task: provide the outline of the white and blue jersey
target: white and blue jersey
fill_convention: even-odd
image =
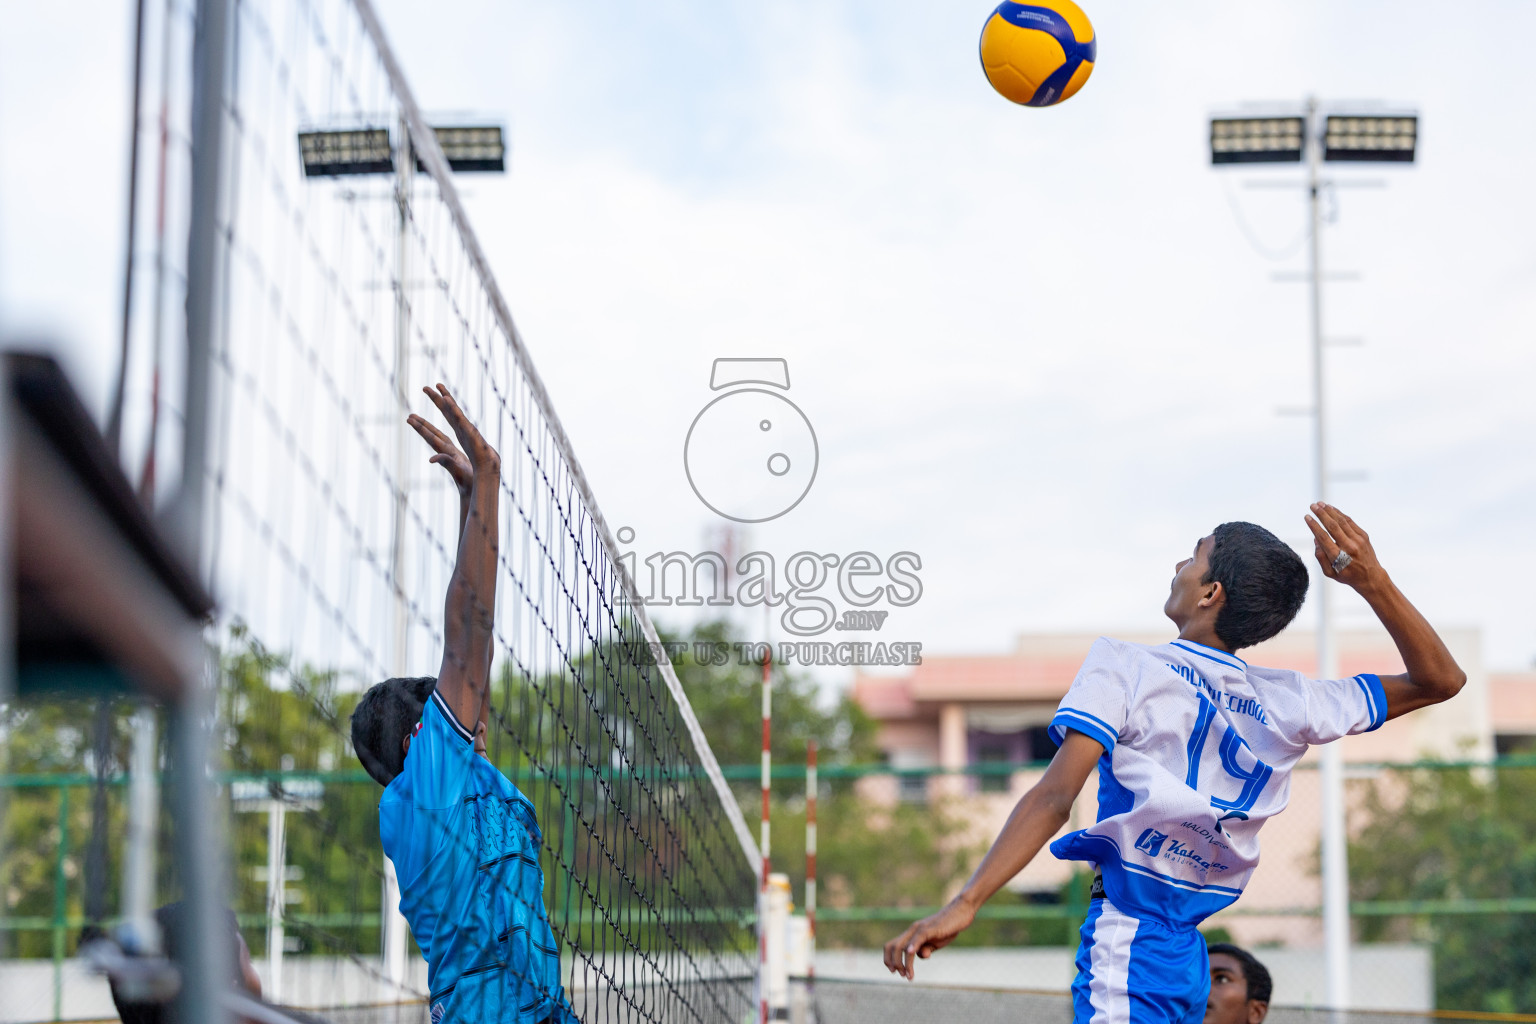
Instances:
[[[1098,821],[1091,827],[1068,835],[1050,845],[1057,858],[1095,862],[1103,872],[1105,893],[1122,911],[1190,927],[1237,900],[1258,862],[1260,826],[1288,804],[1291,771],[1310,746],[1379,727],[1386,718],[1386,699],[1377,675],[1318,681],[1289,670],[1252,667],[1234,655],[1185,640],[1152,646],[1101,638],[1096,641],[1049,726],[1054,740],[1061,743],[1066,728],[1086,734],[1101,744]]]
[[[1290,773],[1309,746],[1380,727],[1388,711],[1377,675],[1318,681],[1289,670],[1252,667],[1234,655],[1182,639],[1158,646],[1097,639],[1049,727],[1058,744],[1068,728],[1092,737],[1105,748],[1099,763],[1098,821],[1051,844],[1057,858],[1092,862],[1102,873],[1102,892],[1083,927],[1073,992],[1078,1024],[1198,1023],[1203,1016],[1209,979],[1205,945],[1194,926],[1239,898],[1259,860],[1258,829],[1289,802]]]
[[[435,1024],[534,1024],[573,1021],[559,981],[560,955],[543,906],[543,877],[539,859],[542,840],[532,803],[487,760],[474,752],[473,735],[435,690],[427,703],[404,762],[404,769],[386,788],[379,806],[381,842],[397,871],[401,908],[427,961],[431,1021]]]

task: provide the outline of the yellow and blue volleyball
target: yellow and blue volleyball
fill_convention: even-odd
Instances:
[[[1054,105],[1073,96],[1090,77],[1096,56],[1096,37],[1087,15],[1072,0],[1053,0],[1032,4],[1005,2],[999,5],[986,22],[980,38],[980,57],[984,72],[995,91],[1017,104],[1039,107]]]

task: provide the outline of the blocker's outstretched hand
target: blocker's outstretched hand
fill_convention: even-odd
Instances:
[[[407,422],[433,449],[435,454],[429,459],[430,463],[442,465],[453,480],[461,496],[467,498],[472,487],[474,472],[468,458],[447,434],[419,415],[413,413],[408,416]]]
[[[1306,515],[1305,520],[1314,537],[1316,557],[1326,576],[1359,590],[1380,582],[1384,573],[1366,532],[1347,515],[1330,505],[1318,501],[1311,506],[1313,515]],[[1341,561],[1345,564],[1335,569]],[[1341,553],[1349,557],[1341,559]]]
[[[416,414],[408,415],[407,422],[436,452],[429,461],[443,466],[453,479],[462,497],[469,495],[476,472],[499,471],[499,456],[464,413],[444,384],[435,387],[423,387],[423,391],[442,413],[458,438],[459,446],[446,434],[426,419]]]
[[[436,689],[467,733],[471,724],[482,734],[488,720],[489,704],[488,688],[492,658],[498,550],[498,503],[500,484],[500,457],[460,407],[446,385],[440,384],[422,389],[444,417],[457,438],[457,446],[446,434],[419,416],[408,416],[408,423],[436,452],[429,461],[442,465],[453,478],[460,494],[460,533],[457,556],[445,599],[443,660]],[[484,751],[483,734],[475,739],[476,751]]]

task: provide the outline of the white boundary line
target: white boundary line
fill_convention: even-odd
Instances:
[[[430,176],[435,180],[501,327],[505,332],[534,398],[546,420],[560,454],[564,458],[652,652],[661,652],[660,640],[620,556],[614,540],[540,378],[516,328],[508,306],[492,274],[454,186],[445,159],[433,133],[426,124],[370,0],[353,0],[354,7],[379,53],[411,134],[413,146]],[[654,658],[679,709],[706,773],[723,805],[755,880],[761,873],[762,857],[685,693],[667,656]]]

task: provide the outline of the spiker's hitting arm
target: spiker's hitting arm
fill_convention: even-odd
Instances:
[[[1097,741],[1070,729],[1041,780],[1021,798],[997,839],[962,890],[940,911],[917,922],[884,946],[884,962],[888,970],[912,980],[917,959],[925,959],[947,945],[972,923],[979,908],[1032,860],[1044,844],[1068,821],[1072,805],[1105,748]]]
[[[1366,532],[1344,513],[1330,505],[1315,502],[1306,522],[1315,539],[1315,553],[1326,577],[1353,587],[1368,603],[1394,641],[1407,671],[1397,675],[1379,676],[1387,701],[1387,720],[1421,708],[1446,701],[1457,694],[1466,682],[1466,676],[1434,629],[1391,580],[1379,562]]]
[[[430,461],[445,466],[460,491],[461,525],[456,564],[449,582],[445,604],[445,650],[436,688],[460,722],[483,734],[489,708],[488,690],[492,655],[498,550],[499,456],[465,415],[447,388],[441,384],[423,390],[443,415],[459,441],[458,447],[441,431],[420,417],[412,415],[407,422],[436,450]],[[477,734],[477,748],[484,742]]]

